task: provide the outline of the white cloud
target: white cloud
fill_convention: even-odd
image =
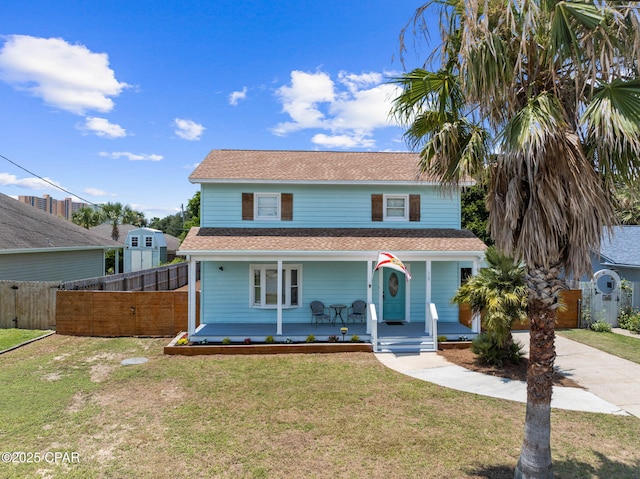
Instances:
[[[35,177],[19,179],[14,175],[6,173],[0,173],[0,185],[5,186],[16,186],[21,188],[37,190],[43,190],[52,188],[52,186],[60,186],[60,184],[48,178],[41,179]]]
[[[229,96],[229,104],[233,106],[237,105],[239,101],[246,99],[247,93],[247,88],[246,86],[240,91],[236,91],[232,92]]]
[[[361,136],[351,135],[328,135],[319,133],[313,136],[311,140],[313,143],[326,148],[342,148],[344,149],[360,147],[371,148],[375,147],[375,140]]]
[[[322,130],[312,137],[312,142],[321,146],[338,148],[375,147],[375,140],[371,137],[376,129],[397,126],[390,121],[389,114],[396,87],[384,83],[383,75],[375,72],[359,74],[340,72],[336,83],[332,80],[329,74],[322,72],[311,73],[298,71],[292,71],[290,84],[280,87],[275,93],[282,105],[283,110],[292,120],[280,123],[271,130],[275,135],[282,136],[301,130]]]
[[[94,196],[102,197],[103,196],[116,196],[115,194],[109,193],[101,189],[89,187],[88,188],[84,188],[83,192],[89,195]]]
[[[202,125],[195,122],[191,120],[186,119],[182,119],[176,118],[174,121],[175,131],[176,135],[183,139],[192,141],[196,140],[200,140],[203,133],[206,128]]]
[[[81,130],[91,132],[101,137],[113,139],[114,138],[120,138],[128,136],[126,130],[119,125],[111,123],[106,118],[92,117],[87,117],[84,124],[76,127]]]
[[[116,80],[114,72],[109,66],[108,54],[91,52],[86,46],[79,44],[71,44],[60,38],[42,38],[24,35],[10,35],[0,51],[0,79],[12,85],[17,89],[27,91],[52,106],[76,114],[82,115],[87,111],[110,112],[114,105],[112,98],[118,96],[128,84]]]
[[[154,154],[139,154],[128,152],[100,152],[99,155],[103,157],[108,157],[113,159],[117,159],[124,158],[130,161],[161,161],[164,157],[160,155]]]

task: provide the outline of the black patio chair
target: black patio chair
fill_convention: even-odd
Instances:
[[[352,320],[353,322],[360,321],[365,322],[366,318],[366,310],[367,302],[360,300],[354,301],[349,309],[348,320]]]
[[[312,301],[310,304],[312,319],[312,323],[316,322],[315,323],[317,327],[318,322],[322,322],[325,320],[331,322],[331,317],[328,309],[324,305],[321,301]]]

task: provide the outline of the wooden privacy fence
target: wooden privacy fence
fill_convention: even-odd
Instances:
[[[56,330],[58,334],[81,336],[114,337],[129,336],[174,336],[179,332],[187,330],[188,314],[188,291],[133,292],[85,291],[58,291],[56,301]],[[196,301],[197,309],[195,317],[199,317],[199,293],[197,293]]]
[[[35,282],[13,281],[0,281],[0,328],[41,329],[55,329],[56,290],[60,287],[60,282]]]
[[[562,290],[559,295],[565,307],[557,312],[556,328],[578,328],[580,324],[581,304],[582,290]],[[460,322],[471,328],[471,311],[468,305],[460,305]],[[512,330],[525,330],[529,329],[529,321],[523,321],[512,323]]]
[[[68,290],[90,290],[113,291],[170,291],[180,288],[188,283],[188,273],[189,263],[183,262],[150,269],[118,274],[83,280],[72,281],[63,283],[63,289]],[[198,269],[195,274],[198,275]]]

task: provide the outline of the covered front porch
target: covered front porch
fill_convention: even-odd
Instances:
[[[328,342],[332,340],[336,342],[350,342],[355,341],[373,344],[375,351],[427,351],[436,349],[438,337],[445,337],[449,340],[472,340],[477,334],[472,329],[458,322],[439,322],[433,334],[425,332],[425,322],[376,322],[368,333],[366,323],[341,323],[339,321],[335,324],[318,324],[286,323],[282,325],[282,334],[278,334],[276,325],[271,323],[255,323],[249,324],[227,323],[205,324],[199,326],[189,338],[192,344],[221,344],[224,340],[236,345],[247,342],[254,344],[264,343],[267,337],[271,337],[274,344],[300,343],[305,342],[313,335],[315,342]],[[347,329],[343,335],[342,327]]]

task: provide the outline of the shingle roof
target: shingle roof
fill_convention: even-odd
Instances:
[[[190,182],[197,183],[216,181],[268,181],[329,182],[399,182],[434,181],[424,175],[418,176],[419,169],[418,165],[419,155],[415,153],[393,152],[348,152],[290,151],[212,150],[189,177]]]
[[[600,253],[615,264],[640,266],[640,226],[621,226],[613,228],[613,235],[611,239],[606,237],[602,242]]]
[[[192,228],[182,244],[179,251],[184,253],[201,252],[220,252],[239,251],[256,252],[269,251],[274,253],[281,252],[330,252],[334,251],[345,252],[390,250],[388,251],[439,251],[465,251],[469,252],[484,251],[486,247],[484,243],[467,230],[447,229],[430,229],[336,228],[332,229],[302,228]]]
[[[119,246],[117,242],[102,238],[86,229],[52,215],[0,193],[0,250],[48,249],[63,248],[86,248],[90,247],[97,248]]]

